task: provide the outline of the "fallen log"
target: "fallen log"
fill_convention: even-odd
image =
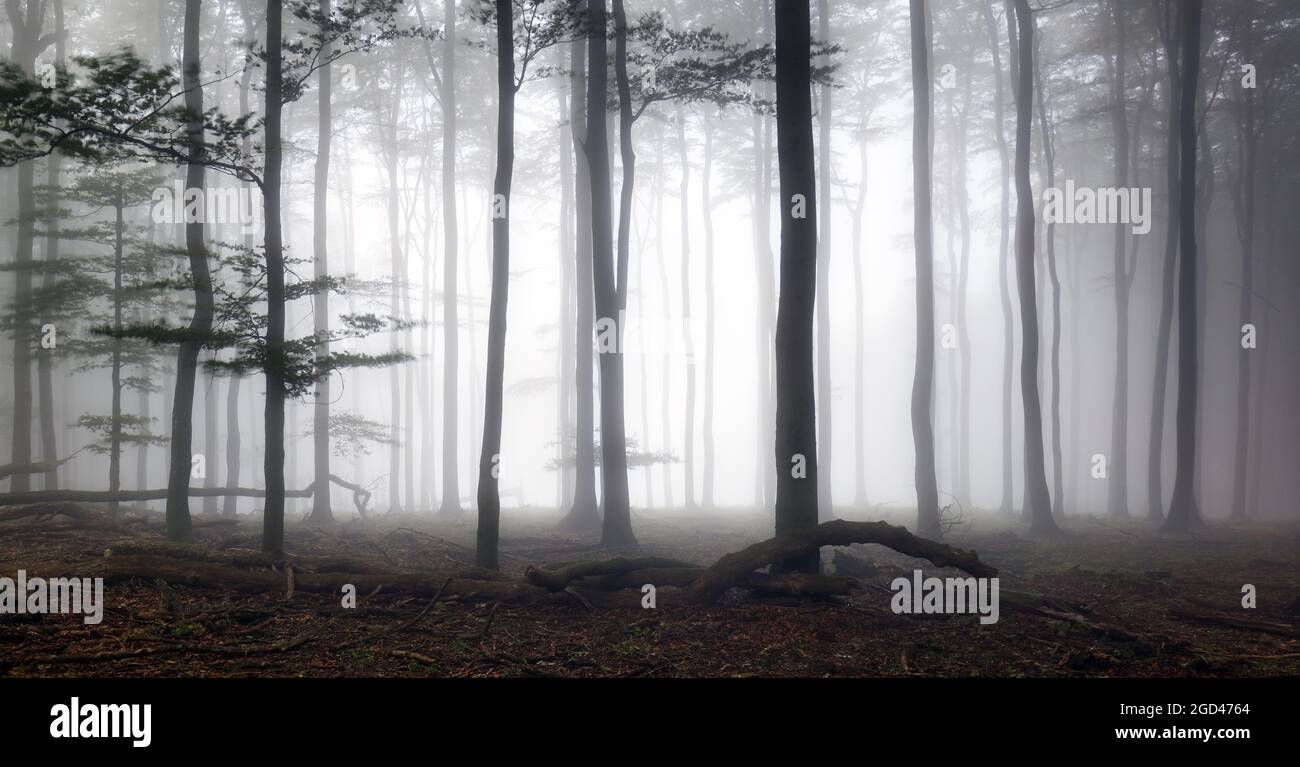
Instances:
[[[622,575],[632,571],[654,568],[693,568],[702,572],[697,565],[667,558],[656,557],[620,558],[569,563],[553,568],[544,568],[529,566],[525,571],[525,579],[535,585],[544,587],[554,591],[563,591],[572,581],[593,576]]]
[[[72,502],[77,503],[125,503],[166,499],[168,491],[165,487],[156,489],[107,491],[103,490],[47,490],[20,492],[0,493],[0,507],[48,503]],[[267,490],[260,488],[228,487],[188,487],[188,498],[235,496],[259,498],[267,498]],[[371,496],[370,490],[331,474],[330,481],[353,492],[353,501],[362,517],[368,516],[366,506]],[[311,497],[315,493],[314,482],[299,490],[285,489],[284,497],[303,498]]]
[[[54,470],[71,461],[84,449],[84,447],[63,458],[58,460],[24,463],[15,463],[0,465],[0,480],[14,475],[45,473]]]
[[[0,522],[12,521],[20,519],[31,518],[38,519],[55,516],[64,516],[79,522],[91,522],[99,519],[101,515],[77,503],[64,501],[27,504],[16,508],[0,510]]]
[[[729,588],[737,585],[752,572],[773,563],[819,551],[822,546],[846,546],[859,543],[876,543],[913,557],[926,559],[939,567],[955,567],[977,577],[994,577],[998,570],[978,560],[977,554],[913,535],[904,528],[883,522],[856,522],[844,520],[834,520],[813,527],[792,531],[752,545],[740,551],[725,555],[705,571],[689,589],[689,599],[704,603],[714,602]]]

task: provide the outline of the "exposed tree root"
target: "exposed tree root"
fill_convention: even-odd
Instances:
[[[883,522],[858,522],[835,520],[812,527],[787,533],[752,545],[741,551],[726,555],[706,570],[690,589],[690,599],[699,602],[712,602],[755,570],[774,563],[818,551],[822,546],[846,546],[859,543],[876,543],[907,555],[928,560],[940,567],[955,567],[978,577],[993,577],[998,573],[996,569],[980,561],[974,551],[965,551],[913,535],[904,528]]]

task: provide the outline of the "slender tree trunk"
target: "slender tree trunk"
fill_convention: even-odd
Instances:
[[[384,152],[387,168],[388,193],[387,206],[387,220],[390,249],[390,268],[391,282],[389,298],[394,316],[400,314],[404,264],[399,218],[400,199],[399,195],[400,149],[398,126],[401,119],[401,99],[403,72],[402,60],[394,58],[393,98],[389,123],[386,134]],[[410,449],[402,428],[402,405],[401,368],[392,365],[389,369],[390,440],[388,460],[389,468],[388,478],[390,513],[401,513],[401,484],[403,451]],[[390,350],[396,352],[399,348],[399,331],[393,331],[390,341]]]
[[[57,461],[58,454],[55,418],[53,374],[54,350],[41,348],[37,358],[37,376],[40,399],[39,417],[43,460]],[[45,250],[44,257],[47,262],[56,262],[59,256],[60,237],[58,208],[62,158],[58,152],[52,152],[47,161],[47,192],[45,196],[47,209]],[[61,72],[66,68],[66,35],[63,0],[54,0],[53,6],[55,21],[55,67]],[[59,486],[59,470],[57,466],[44,473],[43,489],[56,490]],[[55,286],[55,269],[46,269],[42,276],[42,290],[48,294]]]
[[[497,87],[498,97],[496,161],[492,223],[493,251],[483,435],[479,465],[477,495],[478,517],[476,562],[479,567],[495,570],[499,569],[498,557],[500,510],[499,483],[503,398],[510,250],[509,210],[514,158],[514,123],[515,79],[513,39],[513,0],[495,0],[497,33]]]
[[[770,243],[772,122],[769,116],[756,110],[753,115],[754,175],[754,250],[756,265],[758,311],[755,336],[756,346],[757,389],[755,422],[758,475],[756,479],[757,503],[762,508],[774,502],[776,474],[770,460],[774,447],[771,438],[774,430],[773,411],[773,380],[772,361],[776,304],[775,273]],[[770,38],[771,9],[768,0],[764,0],[757,8],[759,14],[760,40],[766,43]],[[769,85],[761,82],[756,85],[758,97],[770,97]]]
[[[445,0],[444,10],[445,20],[441,100],[443,111],[442,142],[442,186],[444,229],[444,317],[444,383],[442,453],[443,492],[439,515],[459,517],[461,513],[458,476],[458,380],[459,366],[458,343],[459,330],[458,311],[458,225],[456,205],[456,48],[459,43],[456,31],[456,0]]]
[[[1052,335],[1050,355],[1051,383],[1051,402],[1050,421],[1053,489],[1052,498],[1056,515],[1063,514],[1065,506],[1063,453],[1061,431],[1061,371],[1060,358],[1062,331],[1061,308],[1061,283],[1059,278],[1056,251],[1056,221],[1049,221],[1046,226],[1046,261],[1052,292]],[[1049,188],[1055,187],[1055,131],[1048,114],[1046,93],[1043,87],[1041,57],[1036,55],[1034,63],[1035,82],[1046,183]],[[1035,42],[1038,51],[1040,39],[1036,33]]]
[[[1129,311],[1125,232],[1129,224],[1118,221],[1114,223],[1113,260],[1113,273],[1116,311],[1115,374],[1112,404],[1111,447],[1108,462],[1108,508],[1110,516],[1124,518],[1129,516],[1127,496],[1128,346],[1128,321]],[[1113,56],[1112,95],[1112,123],[1114,134],[1115,187],[1120,190],[1128,187],[1129,131],[1125,106],[1127,98],[1125,82],[1126,58],[1125,32],[1128,22],[1123,13],[1121,0],[1112,0],[1115,51]]]
[[[865,380],[866,366],[865,311],[865,287],[863,275],[862,244],[862,229],[868,179],[868,145],[865,123],[857,141],[859,167],[860,171],[856,201],[853,208],[852,229],[855,306],[854,321],[855,341],[854,378],[854,508],[860,510],[868,505],[866,482],[865,412],[866,406]],[[859,111],[865,116],[866,89],[863,90],[863,103]]]
[[[1259,134],[1257,128],[1255,89],[1243,89],[1237,105],[1237,151],[1239,163],[1237,182],[1234,197],[1242,263],[1238,310],[1241,327],[1255,323],[1253,307],[1255,256],[1256,184]],[[1235,450],[1231,519],[1245,519],[1248,515],[1247,497],[1249,458],[1259,461],[1263,457],[1250,449],[1252,362],[1255,349],[1238,348]],[[1246,41],[1242,60],[1254,62],[1254,15],[1247,19]],[[1257,5],[1251,3],[1251,11],[1257,10]]]
[[[589,57],[587,155],[592,181],[593,274],[596,312],[602,325],[613,332],[618,345],[614,350],[604,349],[599,356],[602,464],[601,468],[603,519],[602,545],[608,548],[636,546],[631,524],[628,489],[624,413],[623,311],[626,298],[626,221],[620,221],[618,264],[613,263],[612,243],[610,174],[607,138],[607,87],[606,12],[603,0],[588,3],[588,53]],[[631,139],[626,54],[627,23],[622,0],[614,0],[617,84],[620,93],[623,154],[624,190],[630,195],[632,179]],[[630,198],[624,206],[630,213]]]
[[[1165,520],[1163,485],[1163,447],[1173,313],[1175,281],[1177,267],[1179,238],[1178,201],[1180,150],[1177,124],[1181,94],[1181,77],[1179,61],[1181,36],[1174,27],[1180,3],[1166,2],[1163,8],[1165,15],[1164,37],[1165,57],[1168,70],[1167,123],[1165,156],[1168,205],[1163,260],[1160,276],[1161,300],[1158,323],[1149,435],[1147,520],[1160,524]]]
[[[818,525],[818,500],[817,416],[812,345],[817,284],[817,201],[810,79],[811,18],[808,0],[783,0],[775,4],[777,132],[781,219],[780,288],[775,342],[776,406],[775,462],[777,475],[775,530],[777,535]],[[816,573],[819,569],[819,556],[817,552],[774,564],[774,571]]]
[[[1005,130],[1004,97],[1000,34],[993,12],[993,0],[986,0],[983,10],[990,41],[994,80],[994,136],[998,151],[1000,170],[1000,227],[998,267],[1000,297],[1003,319],[1003,338],[1001,408],[1001,494],[1000,513],[1009,515],[1015,510],[1012,479],[1012,370],[1014,355],[1014,328],[1008,271],[1008,255],[1010,212],[1010,162]],[[1009,12],[1007,18],[1008,32],[1013,35],[1013,23]],[[1013,73],[1015,57],[1013,45],[1009,58]]]
[[[1197,375],[1199,367],[1197,329],[1197,242],[1196,219],[1197,130],[1196,99],[1199,77],[1202,0],[1188,0],[1181,5],[1180,19],[1182,59],[1181,87],[1179,93],[1180,168],[1179,199],[1180,252],[1178,282],[1179,293],[1178,312],[1178,395],[1176,415],[1176,473],[1170,509],[1162,529],[1169,532],[1184,532],[1200,521],[1193,497],[1196,449]]]
[[[111,382],[111,405],[109,465],[109,493],[117,493],[121,487],[122,415],[122,375],[123,341],[120,335],[114,335],[112,343]],[[119,187],[115,206],[113,292],[113,326],[115,333],[120,333],[122,325],[124,233],[125,227],[123,190]],[[120,504],[115,500],[108,504],[109,518],[116,521]]]
[[[973,79],[966,76],[958,125],[959,142],[956,155],[956,203],[961,235],[959,271],[957,290],[957,343],[960,356],[960,392],[958,430],[956,437],[960,442],[956,495],[960,503],[966,508],[971,508],[971,454],[972,448],[971,417],[972,353],[968,316],[969,278],[972,234],[971,230],[969,192],[968,187],[969,121],[973,92]],[[965,68],[970,69],[973,59],[968,57]]]
[[[832,482],[833,425],[833,392],[831,376],[830,264],[832,227],[831,222],[832,201],[831,188],[832,175],[831,134],[833,115],[832,86],[825,84],[819,87],[820,102],[818,114],[818,158],[820,210],[818,221],[817,296],[816,308],[817,420],[818,430],[817,439],[819,471],[818,476],[818,520],[823,521],[833,518]],[[830,41],[830,0],[818,0],[819,39],[823,44]],[[830,57],[823,56],[820,65],[828,66]]]
[[[930,33],[927,26],[924,0],[910,0],[913,109],[914,228],[917,312],[915,369],[911,399],[911,416],[915,455],[915,482],[918,508],[917,535],[935,538],[940,534],[932,411],[934,380],[934,288],[931,208],[932,186],[930,147],[932,85],[929,70]]]
[[[587,129],[586,104],[586,41],[576,39],[571,46],[570,119],[575,165],[575,205],[576,219],[574,251],[576,386],[575,440],[572,448],[575,465],[573,504],[560,526],[577,531],[592,531],[600,528],[600,517],[595,485],[594,430],[594,297],[592,267],[592,198],[591,177],[584,145]]]
[[[167,538],[186,542],[191,535],[188,489],[191,470],[192,413],[197,366],[201,345],[196,339],[181,344],[178,354],[172,412],[171,449],[166,516]],[[186,0],[185,11],[183,69],[186,108],[193,118],[187,125],[190,159],[187,169],[186,189],[202,189],[204,185],[204,166],[203,103],[200,76],[200,46],[201,0]],[[186,248],[194,286],[195,307],[188,330],[195,339],[208,334],[212,324],[214,304],[202,221],[185,223]]]
[[[318,279],[329,276],[328,253],[328,200],[330,157],[332,134],[332,74],[329,62],[332,52],[327,43],[320,51],[321,60],[327,62],[318,70],[318,90],[317,153],[313,186],[313,237],[314,275]],[[330,493],[330,409],[331,391],[329,375],[319,376],[315,386],[313,414],[313,472],[314,492],[312,510],[307,519],[311,523],[325,525],[333,522]],[[326,286],[313,296],[313,325],[317,341],[315,352],[318,366],[329,356],[329,290]],[[329,18],[332,0],[320,0],[320,12],[324,18]]]
[[[282,0],[267,0],[265,113],[264,128],[265,165],[263,179],[268,314],[266,334],[267,358],[266,370],[264,470],[267,494],[264,506],[262,551],[280,555],[284,550],[285,457],[284,437],[286,388],[285,327],[286,298],[285,289],[285,269],[281,225],[281,174],[282,156],[281,137],[283,70],[282,47]]]
[[[11,454],[10,461],[16,464],[30,463],[32,459],[32,402],[33,398],[31,360],[33,352],[33,326],[39,319],[32,316],[32,282],[35,206],[34,161],[25,161],[17,165],[17,235],[14,258],[14,312],[17,318],[13,333],[13,409]],[[43,20],[43,4],[28,0],[25,13],[19,7],[17,0],[10,0],[6,5],[13,36],[9,60],[23,72],[34,77]],[[25,492],[31,489],[30,475],[19,473],[9,478],[11,492]]]
[[[1035,224],[1034,203],[1029,170],[1033,92],[1034,22],[1027,0],[1015,0],[1015,13],[1019,39],[1015,174],[1017,207],[1016,226],[1016,264],[1022,326],[1021,388],[1024,411],[1025,443],[1026,510],[1033,531],[1041,533],[1055,533],[1057,529],[1052,513],[1051,500],[1046,481],[1042,431],[1043,427],[1038,385],[1039,334],[1034,275]]]
[[[676,117],[679,153],[682,169],[680,185],[681,286],[683,335],[686,355],[683,460],[685,494],[684,507],[689,510],[696,508],[694,460],[695,438],[695,359],[691,321],[691,283],[689,275],[690,258],[688,200],[689,184],[689,156],[685,126],[685,113],[680,103],[676,106]]]
[[[704,130],[704,161],[701,178],[702,190],[702,206],[701,213],[705,234],[705,337],[702,429],[703,433],[702,504],[706,509],[713,509],[715,505],[714,493],[715,471],[714,431],[715,425],[714,407],[716,328],[714,242],[711,189],[713,160],[713,135],[712,120],[706,111],[702,122]]]
[[[574,265],[570,255],[575,243],[573,141],[574,129],[567,92],[568,84],[561,78],[555,90],[560,122],[558,157],[561,180],[561,206],[559,263],[561,278],[558,325],[559,335],[557,410],[557,473],[558,509],[569,507],[573,499],[574,471],[568,461],[574,442],[573,405],[576,382],[575,371]],[[555,64],[560,70],[564,67],[563,53],[557,47]],[[569,79],[579,76],[575,72]]]

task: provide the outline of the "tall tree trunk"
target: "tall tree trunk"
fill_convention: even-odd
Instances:
[[[401,300],[405,269],[399,218],[400,198],[399,194],[400,152],[398,125],[401,119],[401,103],[403,64],[400,58],[394,57],[393,98],[384,149],[387,169],[388,194],[387,205],[387,220],[390,251],[390,271],[391,279],[390,294],[391,310],[394,315],[401,315]],[[401,513],[401,459],[410,446],[402,426],[402,397],[401,376],[403,371],[397,366],[390,366],[389,371],[390,438],[388,461],[389,511]],[[390,351],[397,352],[399,348],[399,331],[393,331],[390,341]]]
[[[181,343],[178,353],[172,412],[171,453],[166,511],[167,538],[186,542],[191,535],[188,489],[191,470],[192,415],[197,366],[201,345],[197,339]],[[202,189],[204,185],[204,132],[202,87],[200,79],[200,46],[201,0],[186,0],[184,32],[183,79],[185,89],[185,106],[192,118],[188,125],[189,160],[186,177],[186,189]],[[208,265],[203,223],[187,221],[185,225],[186,249],[194,285],[195,307],[189,326],[191,336],[196,339],[206,335],[211,328],[214,308],[211,280]]]
[[[557,410],[557,473],[558,509],[565,509],[572,502],[574,471],[567,463],[575,439],[573,419],[573,403],[575,386],[574,287],[573,262],[570,256],[574,243],[574,211],[573,124],[567,92],[568,84],[560,78],[556,90],[560,125],[558,151],[558,161],[561,179],[560,259],[559,334]],[[564,65],[562,49],[556,48],[556,67],[562,70]],[[578,75],[570,74],[570,80]]]
[[[627,221],[620,221],[618,264],[613,263],[611,221],[611,191],[607,133],[607,80],[606,11],[603,0],[588,3],[588,53],[589,57],[587,155],[592,181],[593,275],[596,313],[607,332],[612,331],[617,342],[616,348],[603,350],[599,356],[602,465],[601,469],[603,520],[602,545],[608,548],[636,546],[631,524],[627,472],[624,407],[623,311],[626,299]],[[622,0],[614,0],[616,53],[615,57],[616,75],[622,109],[620,115],[625,194],[631,195],[632,163],[626,50],[627,23]],[[623,207],[630,213],[629,198]]]
[[[456,204],[456,48],[459,43],[456,31],[456,0],[445,0],[444,10],[445,18],[441,99],[443,110],[442,142],[442,186],[444,229],[444,381],[442,455],[443,492],[439,515],[458,517],[462,514],[460,503],[458,476],[458,377],[459,369],[458,340],[459,333],[457,268],[458,264],[458,226]]]
[[[776,474],[770,460],[774,447],[770,439],[774,429],[773,412],[773,381],[772,360],[776,303],[775,272],[770,244],[770,213],[772,182],[771,160],[772,146],[772,119],[767,115],[756,109],[753,115],[755,249],[758,309],[755,338],[756,344],[757,389],[755,423],[758,434],[756,441],[758,475],[756,479],[758,507],[765,507],[774,501]],[[771,10],[769,0],[763,0],[757,8],[760,18],[760,42],[768,42],[771,32]],[[756,84],[759,97],[770,97],[769,85],[762,82]]]
[[[930,33],[927,24],[924,0],[910,0],[910,17],[913,105],[913,137],[914,231],[916,282],[916,356],[911,402],[911,417],[915,455],[915,484],[917,492],[917,535],[935,538],[940,534],[932,411],[934,379],[934,292],[932,226],[932,180],[930,151],[931,99],[932,86],[929,70]]]
[[[657,127],[657,150],[656,155],[659,159],[656,175],[655,195],[656,215],[656,264],[659,278],[660,296],[665,317],[669,316],[669,280],[663,245],[663,221],[664,183],[666,175],[666,163],[664,127],[661,121]],[[665,451],[672,451],[671,365],[661,364],[661,393],[663,405],[661,409],[662,429],[662,441]],[[665,465],[662,474],[664,487],[665,507],[670,509],[675,507],[671,465]]]
[[[1178,313],[1178,396],[1176,414],[1176,473],[1170,509],[1162,530],[1181,533],[1200,521],[1193,497],[1196,450],[1196,421],[1198,389],[1197,288],[1196,178],[1198,161],[1196,98],[1199,77],[1202,0],[1187,0],[1181,7],[1180,27],[1182,56],[1181,87],[1179,91],[1180,168],[1179,189],[1179,224],[1180,246],[1178,283],[1179,292]]]
[[[1052,292],[1052,335],[1050,355],[1051,385],[1051,402],[1050,421],[1053,489],[1052,496],[1055,513],[1064,514],[1064,473],[1061,431],[1061,405],[1060,358],[1062,331],[1061,308],[1061,288],[1056,253],[1056,221],[1049,221],[1046,226],[1046,260]],[[1055,188],[1055,130],[1049,118],[1046,102],[1047,98],[1043,85],[1041,57],[1035,55],[1034,69],[1040,132],[1047,188]],[[1035,41],[1037,52],[1040,39],[1036,34]]]
[[[1014,328],[1008,271],[1008,255],[1010,212],[1010,160],[1005,130],[1004,97],[1000,34],[993,12],[993,0],[986,0],[983,9],[988,32],[993,63],[994,95],[994,136],[998,151],[1000,170],[1000,227],[998,267],[1000,297],[1003,319],[1003,338],[1001,408],[1001,492],[1000,514],[1010,514],[1015,510],[1012,479],[1012,371],[1014,355]],[[1008,33],[1013,36],[1014,25],[1009,12],[1007,18]],[[1014,46],[1009,55],[1009,63],[1014,73]]]
[[[817,200],[810,78],[811,22],[809,0],[783,0],[775,4],[777,134],[781,216],[780,287],[775,342],[776,402],[775,459],[777,478],[775,529],[777,535],[818,525],[818,485],[817,418],[812,345],[816,297],[817,241]],[[774,571],[816,573],[819,569],[819,554],[815,552],[775,564]]]
[[[1114,224],[1113,257],[1113,273],[1116,311],[1115,342],[1115,375],[1112,405],[1111,444],[1108,466],[1108,508],[1110,516],[1124,518],[1129,516],[1127,497],[1128,348],[1129,285],[1126,252],[1125,229],[1130,225],[1117,220]],[[1125,82],[1126,58],[1125,32],[1128,22],[1122,10],[1122,0],[1111,0],[1114,25],[1114,43],[1112,91],[1112,123],[1114,134],[1115,188],[1123,189],[1128,187],[1129,129],[1125,105],[1127,98]]]
[[[676,107],[677,137],[681,166],[680,192],[681,282],[683,337],[686,355],[683,460],[685,498],[684,503],[687,511],[696,507],[694,455],[695,441],[695,360],[691,322],[691,297],[688,199],[689,185],[689,156],[685,125],[685,112],[679,102]]]
[[[329,276],[328,253],[328,198],[330,155],[332,135],[332,95],[331,48],[327,42],[320,51],[320,59],[326,63],[318,70],[318,97],[317,152],[313,185],[313,239],[314,275],[318,280]],[[310,523],[324,525],[333,522],[330,493],[330,381],[328,375],[319,377],[315,385],[313,415],[313,477],[314,489],[312,510],[307,519]],[[329,288],[325,287],[313,296],[313,326],[317,341],[315,352],[318,367],[329,354]],[[331,0],[320,0],[322,18],[329,19],[331,11]]]
[[[17,164],[17,220],[14,265],[15,283],[14,305],[16,320],[13,335],[13,406],[11,463],[31,463],[32,409],[33,395],[31,365],[34,317],[30,316],[31,311],[35,208],[34,161]],[[27,0],[25,14],[19,7],[17,0],[11,0],[5,4],[14,35],[9,60],[29,76],[35,76],[35,62],[41,46],[39,42],[43,19],[43,3]],[[20,473],[10,476],[10,492],[25,492],[31,489],[30,474]]]
[[[715,504],[714,495],[715,468],[714,429],[715,423],[714,408],[716,328],[714,242],[711,187],[714,155],[712,121],[706,109],[702,122],[704,131],[704,160],[701,179],[702,189],[702,201],[701,216],[704,226],[705,238],[705,333],[702,429],[703,435],[702,504],[705,509],[713,509]]]
[[[115,334],[112,341],[110,438],[109,461],[109,493],[117,493],[121,487],[122,419],[122,378],[123,338]],[[115,333],[121,333],[122,324],[124,233],[125,227],[123,190],[119,184],[115,206],[113,292],[113,326]],[[109,519],[117,520],[119,503],[115,500],[108,503]]]
[[[508,291],[510,251],[509,211],[514,158],[514,125],[515,75],[513,51],[513,0],[495,0],[497,33],[497,89],[498,97],[496,161],[492,223],[493,252],[489,317],[483,437],[479,465],[477,493],[478,515],[476,562],[479,567],[495,570],[499,569],[498,557],[500,505],[499,482]]]
[[[1243,89],[1237,105],[1237,134],[1238,174],[1234,197],[1238,236],[1241,247],[1242,268],[1239,297],[1239,319],[1242,327],[1255,322],[1253,307],[1257,161],[1259,137],[1254,89]],[[1247,498],[1249,459],[1259,462],[1263,456],[1250,450],[1252,358],[1256,353],[1254,349],[1238,348],[1235,450],[1231,518],[1242,519],[1248,515]],[[1244,61],[1255,61],[1254,28],[1255,20],[1253,12],[1246,21],[1246,42],[1242,53]],[[1251,3],[1250,11],[1258,11],[1258,5]]]
[[[283,70],[282,45],[282,0],[267,0],[265,113],[264,128],[265,166],[263,178],[264,215],[268,313],[266,334],[267,358],[266,370],[264,471],[267,494],[264,505],[262,551],[280,555],[284,550],[285,432],[286,366],[285,351],[285,269],[280,215],[282,150],[281,141]]]
[[[58,456],[54,401],[53,360],[54,350],[41,348],[37,358],[37,377],[39,393],[39,417],[43,460],[57,462]],[[62,162],[59,152],[52,152],[47,161],[46,225],[45,260],[52,263],[58,260],[60,242],[58,205]],[[60,73],[66,68],[66,35],[63,0],[54,0],[55,34],[55,67]],[[54,490],[59,488],[58,467],[54,466],[43,475],[43,489]],[[48,294],[53,290],[56,279],[54,269],[46,269],[42,275],[42,291]]]
[[[1027,0],[1015,0],[1015,14],[1019,39],[1015,173],[1017,206],[1016,227],[1016,268],[1022,327],[1021,385],[1024,411],[1025,445],[1026,512],[1035,533],[1054,533],[1057,529],[1052,513],[1051,500],[1046,481],[1041,407],[1038,388],[1039,332],[1035,290],[1035,214],[1029,169],[1033,96],[1034,21]]]
[[[864,123],[857,139],[858,157],[860,172],[856,199],[852,212],[853,263],[855,306],[854,319],[855,347],[854,370],[854,508],[860,510],[867,506],[866,472],[865,417],[866,401],[865,386],[866,364],[864,264],[862,258],[862,229],[868,179],[867,127]],[[867,92],[864,87],[860,111],[865,121]]]
[[[817,294],[816,311],[817,417],[818,433],[817,438],[819,465],[818,482],[818,517],[821,522],[833,518],[832,483],[833,424],[833,391],[831,379],[830,259],[831,249],[832,174],[831,133],[833,116],[832,87],[824,83],[819,89],[820,101],[818,116],[818,164],[821,207],[818,222]],[[830,39],[830,0],[818,0],[819,39],[825,45]],[[829,66],[830,56],[822,56],[821,66]]]
[[[1168,205],[1163,258],[1160,276],[1161,298],[1158,323],[1149,433],[1147,520],[1156,523],[1164,522],[1163,467],[1163,450],[1168,374],[1174,302],[1175,276],[1177,271],[1179,226],[1178,210],[1179,167],[1180,159],[1179,132],[1176,128],[1180,108],[1181,78],[1179,61],[1181,36],[1174,26],[1180,4],[1167,0],[1163,7],[1165,16],[1163,31],[1166,64],[1168,68],[1167,123],[1165,158]]]
[[[574,250],[575,350],[576,407],[574,453],[575,470],[573,503],[561,524],[562,528],[578,531],[593,531],[600,528],[600,517],[595,485],[594,430],[594,295],[592,269],[592,182],[584,144],[587,132],[586,101],[586,40],[575,40],[571,45],[570,120],[575,166],[575,206],[576,220]]]

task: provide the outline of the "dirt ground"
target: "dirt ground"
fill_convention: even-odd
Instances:
[[[1294,676],[1300,673],[1300,528],[1262,524],[1212,525],[1186,537],[1157,536],[1140,523],[1070,517],[1059,539],[1036,540],[1010,521],[978,515],[945,538],[998,568],[1003,601],[999,623],[982,627],[975,616],[907,616],[891,612],[889,583],[919,567],[929,575],[956,575],[875,545],[822,551],[828,565],[836,551],[848,553],[862,588],[827,600],[762,599],[734,588],[715,606],[698,606],[671,599],[672,589],[664,587],[658,608],[595,608],[574,597],[527,604],[378,592],[357,594],[357,607],[345,610],[337,593],[262,593],[158,583],[152,578],[115,577],[106,585],[104,622],[86,626],[77,615],[0,615],[0,676],[522,676],[555,677],[792,676]],[[419,574],[436,584],[473,562],[473,518],[446,524],[429,515],[380,516],[319,529],[290,524],[287,547],[293,556],[344,555],[388,570]],[[31,575],[93,577],[117,548],[162,541],[160,519],[149,515],[121,528],[54,518],[0,522],[0,576],[12,578],[23,568]],[[705,564],[771,535],[768,513],[739,511],[709,515],[636,512],[634,523],[643,553]],[[595,539],[555,533],[555,515],[533,509],[503,515],[502,567],[517,578],[527,565],[607,557]],[[199,519],[195,535],[204,552],[250,553],[257,548],[261,521],[246,516],[235,522]],[[1064,610],[1010,604],[1009,592],[1036,594]],[[1258,607],[1242,609],[1242,587],[1255,585]]]

